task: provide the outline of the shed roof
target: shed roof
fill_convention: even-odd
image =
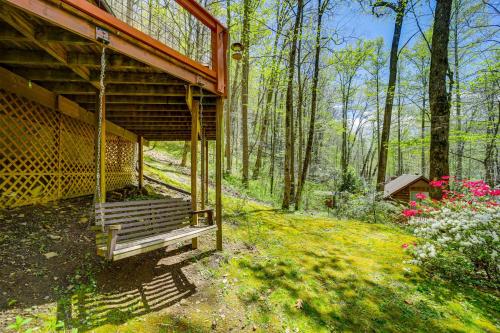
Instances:
[[[384,188],[384,198],[388,198],[389,197],[400,190],[420,180],[424,180],[424,181],[428,182],[428,179],[421,175],[408,174],[404,174],[387,183]]]

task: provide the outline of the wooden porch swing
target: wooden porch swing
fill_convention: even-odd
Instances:
[[[201,209],[197,210],[197,179],[196,175],[198,134],[200,133],[200,122],[199,115],[203,113],[203,96],[202,92],[200,101],[193,101],[192,110],[191,145],[191,201],[179,198],[168,198],[156,200],[105,202],[106,195],[105,186],[105,89],[104,79],[106,68],[106,45],[103,44],[101,60],[101,65],[99,99],[97,105],[96,158],[95,222],[97,254],[107,260],[114,261],[155,250],[182,241],[192,239],[192,249],[197,248],[197,237],[218,230],[218,226],[214,224],[214,215],[212,209],[205,209],[206,193],[208,186],[208,143],[202,130],[201,133]],[[139,187],[143,187],[143,138],[139,137]],[[217,248],[221,249],[222,245],[220,229],[217,235]],[[205,215],[204,223],[199,223],[198,215]],[[219,183],[216,190],[220,190]]]

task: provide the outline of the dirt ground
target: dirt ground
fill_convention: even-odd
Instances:
[[[112,263],[107,263],[95,254],[94,232],[89,229],[93,225],[91,196],[0,211],[0,331],[5,331],[7,326],[15,321],[15,316],[30,317],[53,313],[57,308],[57,318],[83,331],[109,323],[118,324],[136,316],[173,307],[181,311],[187,298],[192,302],[206,301],[207,297],[203,291],[210,278],[197,263],[203,259],[208,267],[217,267],[221,255],[215,252],[215,235],[201,236],[199,249],[192,251],[187,242]]]

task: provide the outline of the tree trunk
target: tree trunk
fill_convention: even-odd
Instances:
[[[292,34],[292,40],[290,48],[289,61],[288,63],[289,67],[287,82],[286,104],[285,123],[285,146],[284,169],[284,189],[282,207],[284,209],[289,209],[291,198],[290,196],[291,192],[291,172],[292,144],[292,140],[291,136],[292,132],[293,106],[293,84],[297,41],[298,37],[298,33],[303,7],[303,0],[298,0],[297,7],[297,12]]]
[[[380,121],[380,83],[379,76],[380,74],[377,66],[376,75],[376,117],[377,137],[377,150],[379,153],[380,149]]]
[[[250,0],[244,0],[243,28],[242,35],[242,40],[244,48],[243,52],[242,67],[242,107],[241,132],[242,138],[242,183],[246,189],[248,187],[249,154],[248,135],[248,92],[249,70],[249,54],[250,44],[249,46],[250,38]]]
[[[403,162],[401,144],[401,114],[402,110],[401,89],[401,74],[399,70],[398,73],[398,77],[397,81],[398,87],[398,97],[397,102],[398,100],[397,111],[397,126],[398,130],[397,137],[397,175],[399,176],[403,174]]]
[[[349,102],[350,89],[348,88],[346,93],[343,87],[342,98],[342,133],[341,156],[341,173],[343,178],[346,175],[348,166],[348,141],[347,120],[347,114],[348,110]]]
[[[406,4],[406,0],[399,0],[397,9],[394,32],[392,42],[390,55],[389,76],[383,122],[379,155],[377,178],[377,191],[383,191],[385,181],[387,162],[388,150],[388,146],[390,135],[390,131],[392,114],[392,110],[394,98],[395,86],[397,75],[397,69],[399,45],[405,10]]]
[[[298,171],[297,169],[298,181],[300,179],[302,171],[303,163],[302,165],[303,158],[304,136],[304,126],[303,122],[304,114],[304,108],[303,104],[304,102],[303,95],[304,97],[304,92],[305,80],[303,81],[298,80],[299,85],[298,107],[297,114],[298,120],[297,122],[298,126],[297,131],[298,129],[298,142],[299,146],[298,148],[297,165]],[[300,67],[299,70],[300,72]]]
[[[275,165],[276,152],[277,130],[278,126],[277,125],[277,116],[278,90],[275,91],[274,102],[273,123],[271,149],[271,155],[270,188],[270,193],[273,194],[274,188]]]
[[[445,175],[449,175],[449,131],[450,109],[449,97],[447,91],[446,82],[446,78],[448,67],[448,50],[449,34],[452,0],[437,0],[433,30],[430,71],[429,80],[429,96],[431,116],[431,132],[430,155],[430,179],[438,179]],[[440,197],[440,191],[433,190],[430,195],[436,199]]]
[[[426,160],[425,156],[426,152],[425,145],[425,128],[426,106],[427,108],[426,102],[427,102],[426,98],[427,82],[426,75],[422,74],[422,86],[423,92],[422,99],[421,122],[420,136],[421,140],[421,175],[426,177]],[[422,59],[422,68],[425,69],[425,60]]]
[[[322,5],[321,0],[318,0],[318,13],[316,34],[315,47],[314,72],[313,72],[311,96],[311,110],[310,115],[309,128],[304,160],[301,173],[298,182],[295,204],[295,208],[296,210],[300,209],[303,189],[306,179],[311,157],[313,147],[315,127],[315,122],[317,107],[317,92],[319,77],[319,65],[321,49],[321,30],[323,13],[326,8],[328,0],[326,0]]]
[[[458,180],[462,180],[463,168],[463,159],[464,143],[461,137],[462,126],[461,111],[461,95],[460,86],[459,63],[459,56],[458,49],[459,45],[458,41],[459,9],[460,5],[459,0],[454,1],[454,41],[454,60],[455,82],[455,94],[456,98],[455,102],[457,126],[457,131],[459,136],[457,142],[457,152],[456,156],[457,160],[456,170],[455,175]]]
[[[496,186],[495,181],[495,163],[498,163],[498,161],[495,162],[495,151],[498,149],[496,143],[496,139],[498,135],[499,131],[500,123],[500,102],[498,102],[497,117],[495,117],[494,112],[495,105],[494,104],[493,96],[490,97],[491,102],[488,102],[490,111],[489,109],[487,132],[488,139],[485,149],[484,167],[485,169],[485,179],[486,183],[492,187]]]
[[[231,142],[233,143],[230,148],[231,150],[231,161],[230,165],[231,169],[230,171],[232,172],[233,164],[233,158],[238,155],[238,151],[239,125],[239,118],[240,114],[237,112],[233,112],[233,116],[231,120],[231,125],[232,129],[231,134]],[[239,88],[241,84],[239,77],[241,70],[240,61],[237,61],[234,72],[233,77],[231,89],[232,91],[230,92],[231,96],[230,100],[231,104],[231,110],[238,111],[238,102],[240,89]]]

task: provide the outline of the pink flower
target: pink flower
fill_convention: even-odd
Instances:
[[[409,245],[406,243],[402,245],[403,250],[404,249],[408,248]]]
[[[416,207],[416,203],[417,205],[416,201],[410,201],[410,203],[409,203],[411,207]]]
[[[449,180],[450,178],[450,176],[442,176],[441,179],[445,180]]]
[[[428,197],[423,193],[417,193],[416,196],[417,199],[422,200],[426,199]]]
[[[500,189],[493,189],[495,190],[491,190],[490,193],[491,196],[500,196]]]
[[[420,212],[414,209],[406,209],[403,211],[403,215],[407,217],[409,217],[417,215]]]
[[[445,183],[445,181],[441,180],[434,180],[429,182],[429,185],[433,187],[442,187]]]

